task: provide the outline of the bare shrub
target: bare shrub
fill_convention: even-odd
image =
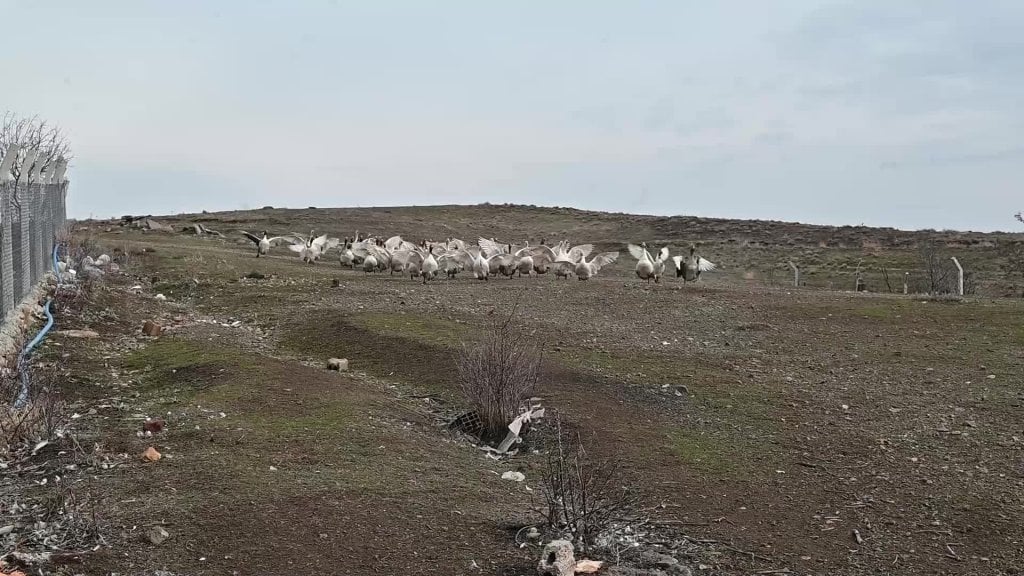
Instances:
[[[957,274],[954,266],[947,251],[934,241],[928,240],[919,244],[918,248],[924,273],[925,291],[930,294],[945,294],[957,292]]]
[[[481,438],[489,441],[502,439],[506,434],[508,424],[520,413],[523,402],[529,398],[539,381],[541,360],[540,350],[528,341],[514,323],[515,309],[505,320],[496,321],[481,340],[464,344],[456,362],[458,381],[462,392],[468,402],[477,413],[482,425]]]
[[[53,386],[54,380],[52,372],[48,370],[38,371],[30,383],[28,398],[24,405],[18,408],[12,406],[21,389],[21,382],[17,372],[5,378],[0,386],[0,453],[8,455],[26,448],[30,448],[39,442],[53,440],[63,431],[69,421],[65,405]]]
[[[549,452],[542,482],[542,491],[545,506],[539,511],[548,527],[571,540],[578,547],[585,551],[594,545],[598,537],[615,529],[633,524],[637,521],[638,496],[621,481],[618,462],[608,459],[595,459],[588,456],[578,435],[564,434],[559,420],[557,427],[557,446]]]

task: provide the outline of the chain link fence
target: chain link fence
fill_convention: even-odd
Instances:
[[[66,165],[61,165],[48,172],[32,169],[22,172],[22,177],[15,182],[9,172],[10,161],[2,161],[0,165],[0,318],[5,319],[32,290],[35,285],[51,270],[52,251],[58,235],[64,227],[66,216],[66,198],[68,183],[63,177]]]

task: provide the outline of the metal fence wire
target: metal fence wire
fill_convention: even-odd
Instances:
[[[66,199],[68,184],[66,180],[44,183],[40,182],[24,183],[4,180],[4,175],[0,173],[0,317],[6,318],[50,270],[50,259],[57,235],[63,229],[66,218]]]

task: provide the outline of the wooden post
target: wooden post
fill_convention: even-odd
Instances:
[[[909,272],[905,272],[904,276],[903,289],[903,294],[906,295],[908,294],[908,292]]]
[[[799,288],[800,284],[800,272],[798,267],[791,261],[789,261],[788,264],[793,269],[794,273],[794,286]]]
[[[956,257],[951,257],[958,270],[958,295],[962,297],[964,294],[964,271],[961,265]]]

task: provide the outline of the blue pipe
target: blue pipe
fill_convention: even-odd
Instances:
[[[13,405],[14,409],[20,409],[24,407],[27,402],[29,393],[29,381],[27,369],[22,369],[23,363],[28,361],[28,358],[31,352],[45,337],[52,328],[54,324],[54,318],[52,312],[52,298],[48,298],[45,304],[44,311],[47,318],[47,322],[37,335],[28,343],[18,356],[17,366],[19,370],[20,374],[21,385],[19,393]],[[55,241],[52,253],[53,270],[57,280],[58,288],[60,285],[60,276],[58,262],[58,245]]]

